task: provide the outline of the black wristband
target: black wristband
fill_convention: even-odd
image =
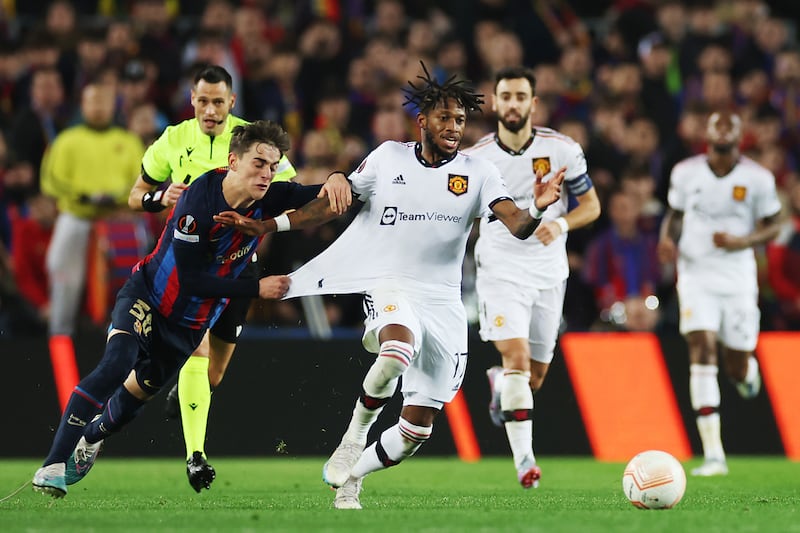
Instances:
[[[161,199],[163,195],[163,191],[148,191],[143,195],[142,202],[143,209],[148,212],[158,212],[163,211],[166,207],[161,203]]]
[[[328,179],[335,174],[343,174],[346,179],[348,175],[346,172],[339,170],[335,170],[335,171],[330,172],[327,178]]]

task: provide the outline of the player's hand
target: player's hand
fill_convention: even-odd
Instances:
[[[175,205],[180,197],[184,190],[188,188],[188,185],[181,182],[172,182],[169,186],[164,192],[161,199],[161,204],[167,207]]]
[[[562,166],[557,172],[555,177],[543,183],[543,173],[540,169],[536,173],[536,177],[533,189],[535,207],[540,211],[544,211],[547,207],[560,199],[561,195],[562,185],[565,178],[566,170],[566,166]]]
[[[657,254],[659,261],[663,264],[669,264],[674,262],[677,257],[677,247],[674,241],[670,238],[661,238],[657,245]]]
[[[548,245],[558,238],[562,233],[561,227],[555,221],[549,221],[541,224],[537,227],[533,235],[538,238],[544,245]]]
[[[736,251],[751,247],[749,240],[745,237],[732,235],[725,232],[715,232],[713,235],[713,242],[718,248],[722,248],[729,251]]]
[[[334,172],[328,178],[326,182],[322,187],[317,196],[319,198],[328,197],[330,204],[330,209],[338,215],[342,214],[348,210],[352,202],[352,192],[350,184],[342,172]]]
[[[219,223],[226,227],[233,227],[246,235],[253,236],[259,236],[268,232],[262,221],[250,218],[242,215],[234,211],[225,211],[213,216],[214,221]]]
[[[288,291],[291,280],[289,276],[283,275],[266,276],[259,280],[259,297],[263,299],[279,299],[284,297]]]

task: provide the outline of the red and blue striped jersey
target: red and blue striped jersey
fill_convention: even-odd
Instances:
[[[213,324],[231,297],[258,297],[258,279],[238,279],[255,252],[260,237],[248,236],[232,228],[226,228],[213,220],[213,215],[231,210],[222,193],[222,182],[228,170],[222,167],[205,173],[183,192],[172,212],[154,250],[133,268],[143,272],[150,301],[162,315],[180,325],[194,329],[206,328]],[[246,208],[236,209],[241,215],[256,219],[271,218],[289,209],[295,209],[315,198],[321,186],[304,186],[294,182],[273,182],[262,200]]]

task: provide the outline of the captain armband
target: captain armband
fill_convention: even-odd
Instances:
[[[576,178],[566,181],[567,188],[570,194],[574,196],[579,196],[585,193],[590,190],[594,186],[588,174],[584,173]]]
[[[163,196],[163,191],[149,191],[144,194],[142,198],[142,206],[145,211],[150,212],[159,212],[165,209],[167,207],[160,202]]]

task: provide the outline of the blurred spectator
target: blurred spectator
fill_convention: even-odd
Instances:
[[[57,213],[55,203],[52,199],[39,194],[28,201],[28,216],[16,219],[13,224],[13,240],[12,262],[16,287],[25,304],[32,309],[44,333],[50,312],[49,278],[45,263],[46,254],[50,241]]]
[[[404,3],[398,0],[376,0],[374,14],[367,26],[368,35],[371,37],[379,36],[387,39],[395,45],[399,45],[403,43],[407,26],[407,21]]]
[[[106,65],[108,51],[105,28],[93,27],[82,31],[79,36],[77,48],[77,58],[76,69],[73,82],[69,92],[74,102],[78,102],[82,97],[82,90],[89,83],[96,80],[101,71]]]
[[[59,132],[65,127],[67,120],[62,80],[59,71],[52,67],[44,67],[32,73],[31,84],[30,105],[20,108],[9,130],[10,149],[16,163],[29,165],[33,172],[36,191],[39,186],[39,171],[45,150]]]
[[[200,26],[196,38],[188,43],[184,48],[182,62],[183,68],[190,68],[194,65],[202,64],[219,65],[226,69],[231,75],[233,82],[233,92],[238,95],[242,95],[242,73],[231,52],[229,44],[230,38],[225,31],[216,27],[204,27]],[[239,105],[244,106],[244,98],[240,97]]]
[[[122,207],[127,207],[128,194],[138,175],[144,150],[141,140],[134,135],[113,125],[115,89],[106,85],[90,83],[82,91],[81,110],[85,123],[64,130],[58,135],[46,154],[42,165],[41,180],[42,191],[57,200],[60,213],[56,221],[52,240],[47,252],[47,268],[51,286],[50,297],[51,301],[50,328],[51,338],[72,336],[74,330],[86,277],[88,247],[93,221],[113,214]]]
[[[129,131],[139,137],[145,147],[153,143],[164,130],[162,115],[152,103],[148,102],[143,102],[130,109],[124,127]]]
[[[639,42],[638,49],[638,56],[642,65],[641,88],[641,100],[643,112],[651,118],[659,129],[659,135],[663,142],[675,135],[675,130],[677,122],[677,108],[676,101],[669,88],[668,79],[668,72],[672,60],[671,51],[665,37],[660,33],[651,33]]]
[[[640,166],[645,168],[654,176],[662,175],[663,158],[658,129],[654,121],[645,117],[639,117],[633,119],[627,126],[623,145],[626,156],[626,166]]]
[[[107,63],[119,69],[123,69],[127,63],[135,58],[139,55],[139,44],[134,34],[133,26],[129,20],[118,19],[111,21],[108,25],[106,35],[107,57]]]
[[[59,68],[60,51],[52,36],[44,31],[35,31],[26,37],[20,54],[17,78],[13,86],[13,104],[17,110],[30,105],[30,87],[33,74],[37,70],[47,68]],[[74,67],[71,66],[61,71],[63,84],[66,88],[70,87]]]
[[[301,104],[303,129],[314,128],[318,101],[325,95],[325,90],[332,83],[337,82],[347,70],[347,64],[342,47],[342,38],[339,28],[331,22],[320,20],[316,20],[300,35],[299,48],[301,56],[301,65],[297,80],[298,88],[303,97]]]
[[[384,108],[377,111],[374,115],[372,121],[372,139],[371,146],[374,148],[386,141],[391,140],[402,142],[409,141],[413,136],[413,130],[407,116],[402,110],[394,108]]]
[[[620,184],[623,192],[631,195],[640,207],[640,212],[637,223],[639,229],[648,234],[658,232],[665,209],[665,205],[655,196],[656,188],[656,181],[652,173],[647,166],[641,165],[628,168],[621,176]]]
[[[776,329],[799,330],[800,326],[800,182],[796,182],[790,189],[788,205],[789,211],[789,218],[782,226],[781,231],[776,239],[767,244],[768,274],[769,282],[778,300],[779,313],[775,313]]]
[[[641,208],[634,196],[621,190],[613,192],[608,203],[608,215],[611,226],[592,241],[588,248],[584,265],[584,280],[594,288],[596,300],[600,309],[600,317],[603,322],[628,329],[652,329],[658,317],[653,312],[657,307],[654,300],[650,299],[647,308],[648,297],[654,296],[661,279],[661,271],[656,253],[657,237],[656,233],[645,233],[640,230],[638,224]],[[628,315],[633,319],[631,323],[626,323]]]
[[[166,128],[169,123],[168,118],[151,103],[152,85],[157,75],[148,72],[147,64],[143,61],[137,60],[132,60],[125,64],[121,71],[119,87],[119,101],[117,107],[115,120],[117,124],[126,127],[131,121],[133,112],[145,104],[151,104],[154,113],[156,136]]]
[[[173,24],[172,15],[168,8],[166,0],[130,0],[130,19],[139,44],[141,58],[151,60],[157,67],[158,76],[155,87],[157,91],[154,96],[156,105],[162,109],[168,109],[171,96],[175,90],[183,72],[181,68],[181,51],[182,43]],[[181,94],[181,102],[186,101],[185,94]]]
[[[673,166],[678,162],[692,155],[702,153],[705,149],[705,126],[709,112],[708,106],[703,101],[690,101],[685,104],[678,119],[677,134],[668,145],[664,146],[664,161],[662,174],[657,177],[657,196],[662,202],[666,201],[669,184],[669,175]]]

